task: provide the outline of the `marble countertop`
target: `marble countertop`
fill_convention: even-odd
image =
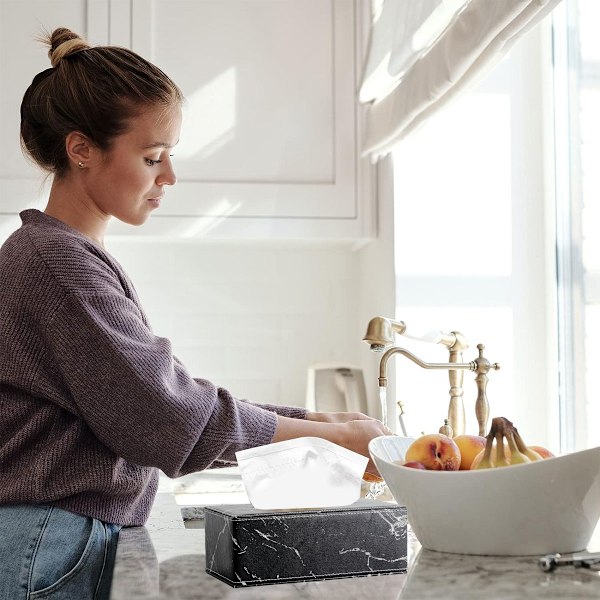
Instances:
[[[525,598],[536,598],[570,600],[600,597],[600,574],[584,568],[562,567],[548,574],[538,569],[536,557],[482,557],[439,553],[422,549],[417,540],[409,536],[409,567],[406,575],[398,574],[239,588],[234,588],[205,573],[204,529],[186,529],[173,490],[162,488],[157,495],[151,516],[145,527],[125,528],[120,535],[113,580],[111,600],[147,599],[212,600],[232,598],[275,600],[318,598],[352,600],[362,598],[374,598],[378,600],[475,599],[521,600]],[[600,550],[600,527],[592,539],[590,550]]]

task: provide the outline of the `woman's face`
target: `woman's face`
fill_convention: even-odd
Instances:
[[[176,184],[176,178],[171,160],[173,148],[179,140],[181,124],[181,109],[179,105],[166,108],[162,106],[148,108],[131,120],[128,130],[114,139],[111,148],[106,152],[99,154],[99,159],[88,180],[88,194],[102,213],[116,218],[128,224],[139,225],[145,222],[153,210],[159,207],[165,192],[165,186]]]

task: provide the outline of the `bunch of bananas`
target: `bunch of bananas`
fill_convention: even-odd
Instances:
[[[497,417],[492,420],[491,428],[486,438],[486,445],[479,463],[473,468],[477,469],[486,469],[531,462],[544,459],[540,454],[525,444],[513,423],[503,417]]]

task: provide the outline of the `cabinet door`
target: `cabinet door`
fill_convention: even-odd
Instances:
[[[179,183],[168,191],[165,203],[142,228],[133,228],[113,220],[109,233],[191,237],[250,237],[360,238],[370,235],[370,184],[361,174],[370,172],[357,155],[356,79],[357,75],[356,23],[358,10],[353,0],[39,0],[0,0],[0,72],[3,83],[0,93],[0,138],[5,158],[0,165],[0,228],[13,229],[18,211],[27,206],[42,206],[47,196],[43,175],[23,158],[19,145],[19,104],[33,76],[50,65],[44,51],[33,39],[40,30],[64,25],[84,34],[92,44],[116,44],[131,47],[160,66],[180,85],[186,97],[182,138],[174,153]]]
[[[0,163],[0,240],[19,225],[18,212],[27,207],[44,207],[47,196],[47,188],[44,175],[23,156],[19,142],[20,104],[25,91],[36,74],[51,66],[45,47],[35,39],[44,33],[62,25],[87,37],[95,43],[105,43],[108,38],[108,0],[0,0],[0,146],[3,159]]]
[[[168,191],[163,205],[143,228],[147,234],[169,231],[180,236],[244,236],[358,237],[360,226],[357,186],[355,1],[351,0],[155,0],[133,0],[131,38],[133,49],[153,61],[178,83],[186,98],[181,139],[174,151],[178,184]]]

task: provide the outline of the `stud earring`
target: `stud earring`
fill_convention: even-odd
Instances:
[[[83,162],[81,161],[80,160],[77,164],[77,166],[81,169],[83,169],[85,166]]]

